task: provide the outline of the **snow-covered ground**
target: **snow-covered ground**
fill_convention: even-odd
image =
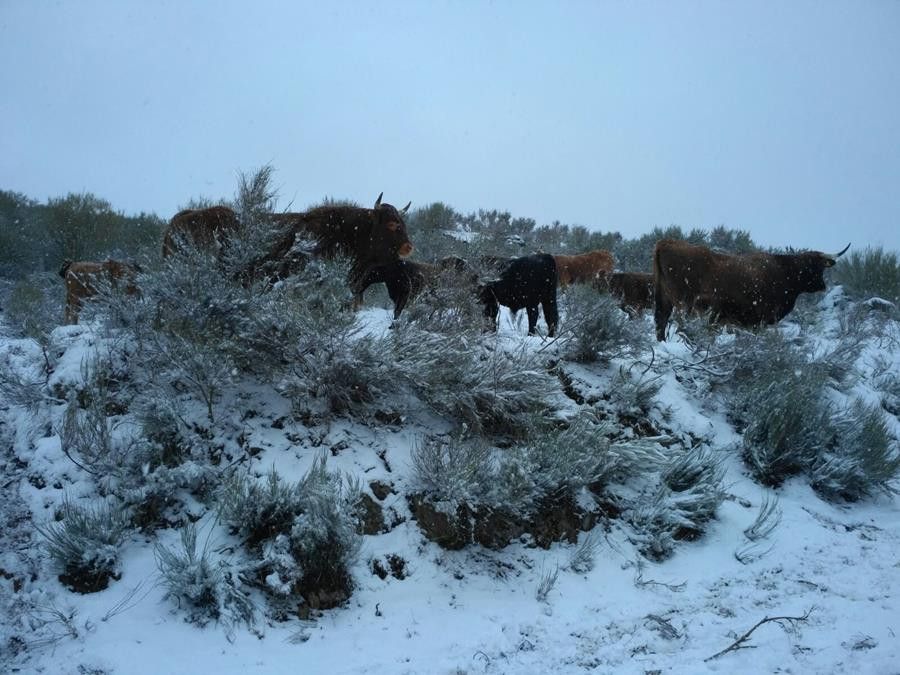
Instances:
[[[289,481],[301,477],[322,449],[331,449],[328,467],[395,485],[381,507],[405,519],[388,533],[366,537],[354,573],[356,588],[349,602],[310,621],[258,622],[254,628],[188,624],[159,581],[152,537],[133,533],[121,551],[123,575],[102,592],[81,596],[62,587],[30,523],[48,521],[64,496],[94,495],[97,483],[64,457],[55,430],[64,406],[48,402],[43,414],[30,418],[22,408],[3,405],[0,575],[0,607],[27,613],[2,617],[4,640],[16,634],[30,644],[16,655],[7,643],[0,646],[2,672],[159,674],[164,673],[777,673],[899,673],[900,665],[900,499],[886,496],[846,505],[824,502],[800,476],[774,491],[752,481],[734,448],[739,439],[716,401],[702,399],[677,379],[669,361],[686,355],[684,346],[672,341],[657,352],[654,366],[664,379],[655,408],[667,411],[669,431],[690,433],[724,456],[728,497],[701,540],[679,543],[674,556],[659,564],[640,556],[625,525],[613,519],[580,536],[596,542],[594,568],[580,574],[570,566],[575,545],[559,542],[546,551],[517,542],[499,552],[473,546],[461,551],[446,551],[425,538],[410,515],[404,488],[410,479],[410,452],[419,438],[444,423],[416,408],[400,426],[364,426],[341,418],[323,428],[307,429],[295,420],[276,430],[270,423],[290,413],[284,401],[258,392],[259,415],[245,423],[252,445],[261,449],[251,463],[260,476],[273,467]],[[53,337],[61,352],[50,385],[79,380],[82,360],[101,339],[90,326],[58,328]],[[4,337],[0,355],[19,371],[36,375],[45,358],[34,342]],[[755,521],[762,502],[776,492],[783,519],[768,539],[753,545],[742,532]],[[406,561],[406,578],[373,575],[371,563],[393,553]],[[538,349],[545,345],[507,320],[501,323],[500,339]],[[372,334],[387,331],[389,311],[373,307],[359,316]],[[200,519],[201,537],[212,532],[211,548],[224,547],[210,513]],[[773,617],[795,618],[764,622],[739,647],[716,657],[762,620]],[[541,601],[538,586],[558,571],[557,581]],[[169,529],[156,534],[164,544],[174,544],[178,533]],[[885,353],[895,371],[900,370],[900,353]],[[606,377],[583,368],[578,374],[587,380]],[[855,365],[864,373],[874,346]],[[860,394],[873,394],[863,381],[856,386]],[[18,633],[24,621],[34,635]],[[892,419],[892,432],[897,435],[900,421]]]

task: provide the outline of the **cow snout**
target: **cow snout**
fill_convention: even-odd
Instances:
[[[413,246],[410,242],[406,242],[400,247],[399,252],[400,257],[406,257],[410,255],[413,250]]]

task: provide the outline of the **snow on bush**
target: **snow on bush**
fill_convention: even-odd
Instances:
[[[900,259],[895,251],[887,251],[880,247],[867,247],[864,251],[853,251],[838,261],[831,274],[833,281],[842,285],[850,296],[857,299],[865,299],[877,297],[894,303],[896,316],[896,307],[900,302]]]
[[[722,482],[724,475],[721,458],[709,450],[703,448],[690,450],[672,459],[663,469],[659,477],[659,483],[655,489],[644,491],[627,513],[626,517],[636,531],[635,538],[644,556],[659,560],[669,557],[674,551],[676,540],[695,539],[703,534],[707,522],[713,518],[725,495]]]
[[[209,538],[199,550],[197,544],[197,529],[195,524],[189,522],[180,531],[180,548],[171,549],[158,543],[154,549],[158,569],[167,592],[167,596],[176,600],[181,608],[187,612],[186,618],[188,622],[204,626],[211,620],[222,621],[231,634],[235,625],[240,623],[253,624],[255,611],[248,594],[240,588],[230,565],[225,560],[214,560],[209,548]]]
[[[547,423],[554,415],[550,397],[561,392],[559,382],[545,371],[539,356],[527,350],[525,345],[513,350],[504,349],[496,341],[473,332],[433,333],[422,330],[413,325],[405,325],[396,329],[389,339],[395,363],[395,375],[435,412],[477,433],[514,437],[520,436],[536,424]]]
[[[127,517],[119,507],[106,503],[84,506],[65,499],[60,509],[58,522],[34,525],[35,529],[45,538],[51,557],[61,570],[60,581],[73,590],[84,593],[96,592],[106,588],[110,578],[119,578],[118,549],[126,533],[128,525]]]
[[[274,597],[276,607],[288,603],[303,604],[316,609],[336,606],[346,600],[354,588],[350,569],[358,554],[361,541],[357,531],[356,505],[359,499],[359,486],[353,481],[346,483],[341,473],[327,471],[326,460],[322,455],[298,483],[287,483],[272,470],[263,486],[247,477],[233,477],[223,486],[220,496],[220,513],[223,520],[258,555],[246,564],[246,570],[269,595]]]
[[[607,362],[611,359],[638,354],[650,345],[650,337],[643,322],[630,320],[620,309],[616,300],[607,294],[602,294],[588,286],[576,285],[569,288],[561,297],[565,314],[565,341],[562,351],[564,358],[581,363]]]

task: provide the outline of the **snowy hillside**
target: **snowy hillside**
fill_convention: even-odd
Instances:
[[[4,330],[0,350],[3,369],[0,593],[2,671],[36,673],[739,673],[896,673],[900,662],[900,503],[896,495],[900,400],[900,332],[897,320],[877,307],[848,301],[839,287],[813,299],[775,329],[712,333],[695,320],[657,345],[650,316],[630,323],[609,302],[572,288],[564,304],[561,338],[530,337],[505,310],[497,336],[436,328],[423,299],[403,326],[391,329],[389,309],[372,306],[355,315],[328,307],[328,322],[307,323],[319,341],[296,332],[286,295],[273,297],[268,328],[216,343],[164,341],[153,331],[152,300],[109,299],[118,319],[56,328],[45,347]],[[309,587],[309,566],[342,564],[348,562],[348,594]],[[85,580],[63,565],[67,553],[100,574]],[[168,323],[211,310],[198,298]],[[281,507],[289,515],[286,527],[272,513]],[[97,527],[120,531],[103,541]],[[87,581],[103,590],[74,592]],[[193,529],[197,547],[182,544]],[[73,536],[79,515],[88,523]]]

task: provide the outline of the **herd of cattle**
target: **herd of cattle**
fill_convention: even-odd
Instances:
[[[384,283],[394,304],[394,319],[398,318],[409,300],[428,287],[443,283],[467,284],[482,307],[485,319],[495,329],[500,305],[528,312],[528,334],[534,334],[540,305],[551,337],[558,327],[557,289],[572,284],[588,284],[617,298],[622,309],[634,317],[653,307],[657,339],[665,340],[667,325],[674,309],[690,313],[710,312],[715,321],[750,327],[778,322],[792,310],[800,294],[825,290],[824,274],[850,246],[835,254],[816,252],[781,254],[759,253],[732,255],[676,240],[659,240],[655,246],[651,273],[616,272],[612,254],[601,250],[572,256],[541,253],[513,258],[481,257],[476,265],[456,256],[428,264],[404,259],[414,251],[403,219],[410,205],[399,210],[383,202],[380,194],[372,209],[350,206],[324,206],[297,213],[272,213],[265,216],[278,234],[274,241],[235,274],[240,283],[262,280],[276,281],[294,274],[310,256],[329,258],[345,255],[351,263],[348,281],[358,308],[369,285]],[[172,218],[163,237],[163,257],[178,255],[189,246],[223,255],[242,227],[238,214],[226,206],[183,210]],[[126,294],[137,295],[140,266],[112,260],[101,262],[65,262],[60,272],[66,283],[66,323],[77,323],[82,303],[105,284],[120,287]]]

